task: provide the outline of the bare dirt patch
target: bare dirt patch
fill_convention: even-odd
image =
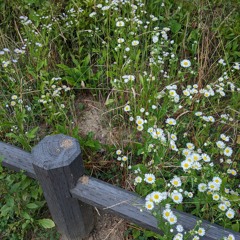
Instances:
[[[83,239],[84,240],[122,240],[127,239],[124,237],[124,233],[126,230],[126,222],[122,219],[109,214],[102,211],[97,212],[97,218],[96,222],[95,227],[92,232],[88,237]]]
[[[77,111],[76,114],[76,118],[75,122],[79,128],[80,132],[81,135],[86,136],[89,132],[93,132],[94,134],[94,138],[103,144],[111,144],[113,140],[110,135],[111,131],[109,124],[109,122],[105,113],[107,111],[105,107],[103,102],[94,100],[93,97],[89,96],[85,96],[82,98],[79,97],[76,101],[76,109],[79,108],[80,104],[84,105],[81,111]]]
[[[82,136],[87,136],[89,132],[94,132],[94,138],[103,144],[117,145],[120,136],[128,134],[122,130],[124,129],[115,128],[111,126],[111,121],[107,112],[108,111],[105,106],[104,101],[96,101],[92,96],[86,95],[81,97],[77,97],[75,104],[76,112],[75,123],[79,129],[79,134]],[[128,238],[123,235],[127,229],[126,221],[111,214],[96,209],[96,219],[95,226],[91,234],[82,240],[124,240]],[[79,107],[83,106],[81,110],[78,111]]]

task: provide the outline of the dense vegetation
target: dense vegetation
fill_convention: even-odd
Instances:
[[[204,238],[205,229],[200,224],[190,232],[185,233],[170,208],[177,208],[236,231],[240,231],[239,210],[240,199],[239,194],[240,183],[239,178],[240,137],[239,132],[240,86],[239,75],[240,63],[239,36],[240,30],[239,1],[207,0],[184,1],[166,0],[70,0],[66,1],[34,0],[1,0],[0,5],[0,90],[0,139],[29,151],[42,138],[48,134],[62,133],[73,136],[79,140],[91,172],[91,159],[100,158],[95,175],[107,181],[111,179],[123,187],[131,182],[131,188],[146,198],[146,208],[160,220],[167,223],[161,227],[166,235],[160,238],[153,233],[129,230],[134,239],[148,239],[148,237],[159,239],[196,239]],[[55,225],[49,218],[41,189],[31,180],[21,174],[12,173],[1,167],[0,222],[0,239],[30,239],[35,236],[44,239],[58,239],[57,233],[51,228]],[[98,101],[104,102],[107,109],[106,115],[112,128],[120,128],[117,145],[102,144],[95,139],[92,133],[85,136],[79,134],[81,126],[77,125],[77,116],[85,107],[77,101],[87,95],[91,95]],[[158,214],[159,205],[164,209],[163,214]],[[231,235],[222,238],[230,240],[235,238]]]

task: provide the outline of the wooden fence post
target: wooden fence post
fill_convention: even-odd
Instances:
[[[71,240],[79,240],[88,235],[93,228],[94,224],[93,208],[85,203],[80,202],[76,199],[72,198],[70,191],[76,184],[79,178],[83,175],[84,169],[83,162],[81,156],[81,152],[79,144],[76,139],[60,134],[59,135],[49,136],[45,137],[38,145],[34,147],[32,151],[33,159],[33,167],[37,177],[43,189],[43,192],[53,219],[57,226],[58,230],[62,235],[62,239]]]

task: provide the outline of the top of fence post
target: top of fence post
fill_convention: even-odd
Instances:
[[[78,141],[74,138],[61,134],[57,134],[59,135],[47,136],[42,140],[40,142],[37,146],[33,148],[32,152],[33,154],[38,156],[38,158],[37,165],[47,170],[66,166],[70,164],[81,152],[80,147]]]
[[[79,144],[77,140],[71,137],[61,134],[50,136],[46,137],[35,146],[32,151],[33,159],[33,166],[37,177],[43,189],[43,192],[53,219],[57,226],[59,231],[65,239],[72,240],[78,240],[89,234],[93,227],[94,221],[92,207],[86,204],[80,202],[76,199],[72,198],[70,191],[76,184],[78,180],[84,173],[84,168]]]

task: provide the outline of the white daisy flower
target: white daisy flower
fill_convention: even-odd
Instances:
[[[154,207],[154,203],[151,201],[147,201],[145,204],[145,208],[148,210],[152,210]]]
[[[230,157],[232,155],[233,151],[231,147],[226,147],[224,150],[224,155]]]
[[[167,219],[170,224],[171,225],[175,224],[177,221],[177,217],[173,214],[171,214]]]
[[[173,192],[171,195],[172,200],[176,203],[182,203],[183,198],[182,194],[176,191],[177,192]]]
[[[187,68],[191,66],[191,62],[189,60],[185,59],[183,60],[182,60],[180,64],[182,67]]]
[[[136,46],[139,45],[139,41],[137,40],[133,40],[132,42],[132,46]]]
[[[204,183],[200,183],[198,186],[198,191],[201,192],[205,192],[207,189],[207,185]]]
[[[221,134],[220,137],[221,139],[227,142],[229,141],[229,136],[224,135],[226,134]]]
[[[129,105],[126,105],[124,108],[125,113],[126,112],[129,112],[131,109]]]
[[[171,209],[167,208],[165,210],[164,209],[162,214],[164,219],[166,219],[166,220],[173,214]]]
[[[142,178],[139,176],[137,176],[134,181],[135,184],[137,184],[142,182]]]
[[[226,240],[235,240],[235,239],[234,235],[230,234],[229,235]]]
[[[162,200],[162,196],[160,192],[156,191],[155,191],[151,193],[151,196],[154,202],[156,203],[160,203]]]
[[[234,218],[235,213],[233,209],[229,208],[227,212],[226,211],[226,216],[230,219]]]
[[[223,211],[226,211],[227,210],[227,206],[223,203],[220,203],[218,206],[219,209]]]
[[[204,162],[210,162],[211,161],[210,156],[204,153],[204,154],[201,155],[202,158]]]
[[[193,150],[194,150],[195,147],[194,144],[190,143],[187,143],[186,145],[188,149]]]
[[[153,184],[155,181],[155,176],[152,174],[145,174],[145,176],[144,181],[150,184]]]
[[[176,176],[170,181],[172,185],[176,187],[180,187],[182,184],[181,179],[178,177]]]
[[[183,169],[185,171],[191,168],[192,164],[193,163],[188,162],[190,161],[185,160],[181,162],[181,166]]]
[[[125,26],[125,23],[123,21],[120,21],[116,22],[116,24],[117,27],[121,27]]]
[[[172,125],[170,126],[176,125],[176,120],[172,118],[168,118],[166,121],[167,124]]]
[[[199,236],[204,236],[205,234],[205,229],[203,228],[199,228],[197,232]]]
[[[213,177],[213,182],[214,182],[219,185],[221,185],[222,181],[221,178],[217,177]]]
[[[118,155],[119,155],[123,152],[121,150],[117,150],[116,153]]]
[[[221,149],[225,148],[225,143],[222,141],[217,141],[216,143],[217,147]]]

